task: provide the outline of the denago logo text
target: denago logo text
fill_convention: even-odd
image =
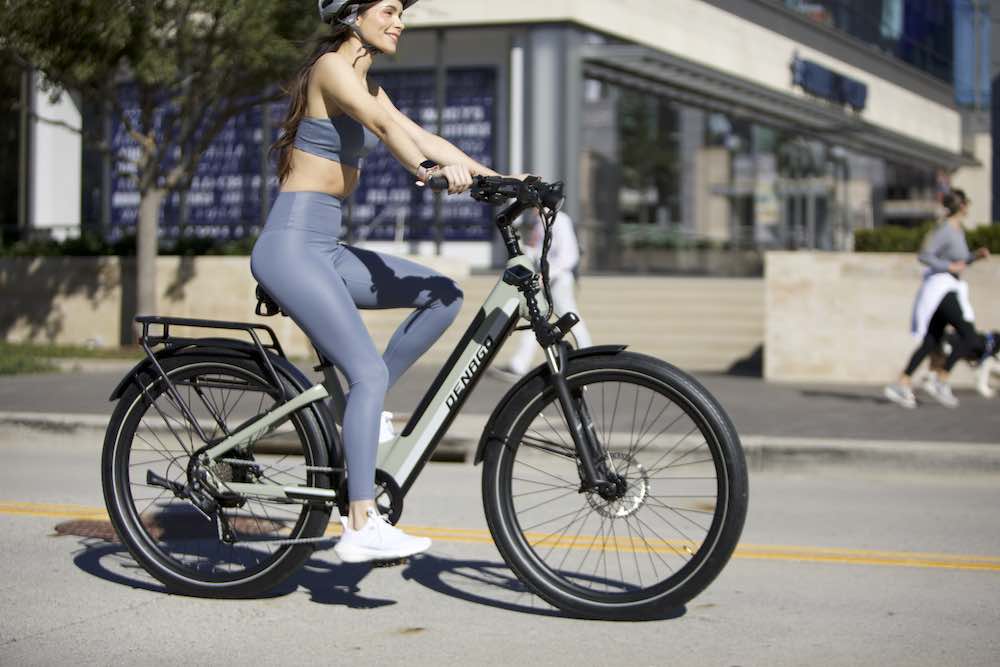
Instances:
[[[482,364],[489,355],[489,350],[493,347],[494,343],[493,338],[488,336],[485,340],[466,370],[454,386],[447,400],[447,406],[450,410],[455,406],[458,400],[480,368]]]

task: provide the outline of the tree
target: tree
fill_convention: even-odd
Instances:
[[[188,188],[204,151],[229,120],[259,104],[281,97],[274,84],[288,79],[303,56],[302,44],[320,24],[307,5],[269,0],[1,0],[0,5],[0,48],[13,53],[41,72],[53,84],[106,103],[139,146],[138,157],[133,159],[140,198],[137,238],[137,310],[141,315],[156,312],[155,260],[158,246],[158,221],[162,203],[170,193]],[[139,113],[129,112],[121,101],[120,90],[125,83],[132,85]]]

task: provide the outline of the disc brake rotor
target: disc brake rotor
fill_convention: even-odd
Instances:
[[[592,508],[598,513],[607,518],[624,518],[632,515],[644,504],[649,495],[650,486],[648,473],[646,469],[631,456],[623,452],[613,452],[609,455],[615,465],[617,474],[624,476],[626,483],[626,489],[622,497],[614,500],[606,500],[594,492],[587,492],[587,499]]]

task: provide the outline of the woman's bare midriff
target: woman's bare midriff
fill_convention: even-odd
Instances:
[[[290,174],[280,187],[281,192],[322,192],[345,200],[353,193],[358,184],[360,173],[359,169],[296,149],[292,151]]]

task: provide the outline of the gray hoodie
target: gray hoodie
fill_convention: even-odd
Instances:
[[[932,273],[939,273],[948,272],[950,263],[957,261],[964,261],[969,265],[978,258],[969,250],[964,232],[945,220],[929,233],[924,241],[918,258],[920,262],[930,267]]]

